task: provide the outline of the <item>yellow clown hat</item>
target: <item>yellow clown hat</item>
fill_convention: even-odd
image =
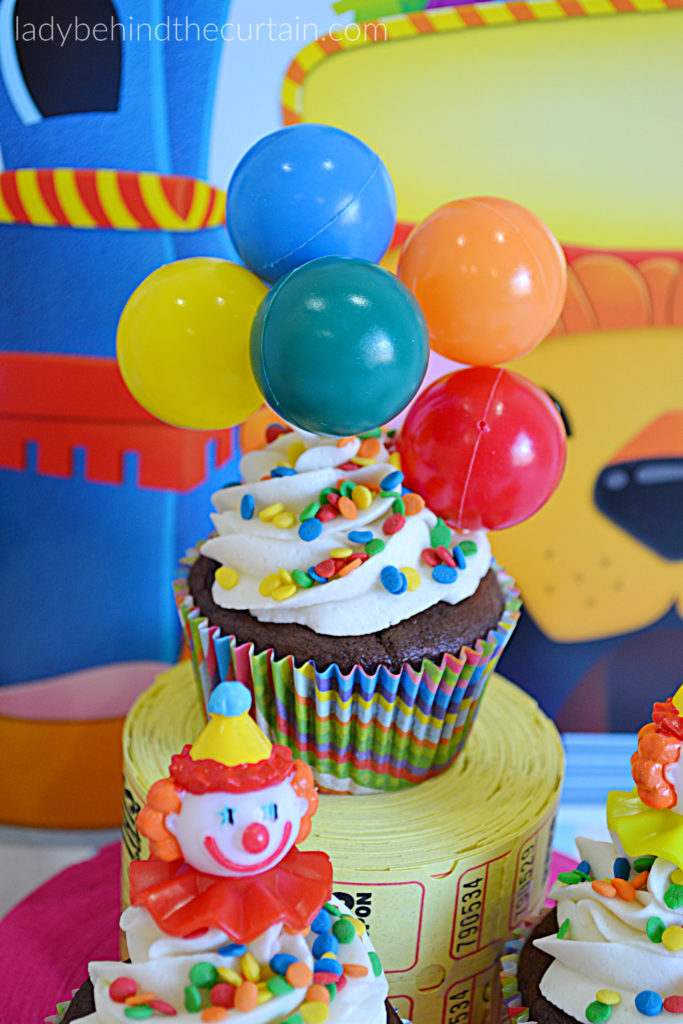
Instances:
[[[270,742],[249,714],[252,701],[251,693],[242,682],[225,682],[218,685],[211,694],[208,705],[209,721],[191,749],[191,757],[196,760],[211,759],[230,767],[245,764],[252,764],[269,758],[272,750]]]

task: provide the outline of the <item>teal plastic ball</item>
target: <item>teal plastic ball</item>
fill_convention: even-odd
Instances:
[[[398,414],[415,395],[426,371],[430,344],[425,319],[413,295],[394,275],[371,262],[328,255],[311,261],[284,276],[261,302],[252,327],[250,343],[252,370],[268,404],[287,421],[315,433],[347,437],[380,426]]]

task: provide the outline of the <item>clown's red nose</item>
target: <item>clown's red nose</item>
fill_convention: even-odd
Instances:
[[[242,845],[247,852],[255,854],[261,852],[267,847],[270,838],[268,830],[265,826],[259,823],[251,823],[244,831],[242,837]]]

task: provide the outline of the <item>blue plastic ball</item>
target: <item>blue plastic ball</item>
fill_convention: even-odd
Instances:
[[[396,221],[396,197],[390,177],[380,158],[355,136],[328,125],[300,124],[281,129],[259,140],[240,161],[228,186],[226,218],[227,229],[240,258],[255,273],[270,283],[309,260],[326,255],[343,255],[379,262],[390,244]]]
[[[429,342],[425,320],[413,295],[393,274],[369,262],[340,257],[322,257],[294,270],[273,287],[259,307],[251,331],[251,362],[255,378],[268,404],[286,420],[309,431],[336,436],[348,436],[372,429],[389,421],[403,409],[416,393],[427,369]]]

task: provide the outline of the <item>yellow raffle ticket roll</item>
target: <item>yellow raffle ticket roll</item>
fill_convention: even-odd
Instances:
[[[456,764],[435,779],[397,792],[358,796],[322,795],[311,834],[301,848],[326,850],[333,862],[335,892],[370,930],[390,983],[390,996],[400,1014],[420,1024],[479,1024],[496,1011],[493,981],[502,945],[519,923],[539,909],[545,898],[555,816],[563,774],[563,753],[557,730],[528,695],[494,674],[468,745]],[[124,848],[122,890],[124,906],[128,901],[128,865],[131,859],[148,856],[147,842],[136,832],[135,818],[152,783],[167,774],[171,756],[199,734],[205,722],[189,665],[183,664],[160,676],[132,707],[124,731]]]

